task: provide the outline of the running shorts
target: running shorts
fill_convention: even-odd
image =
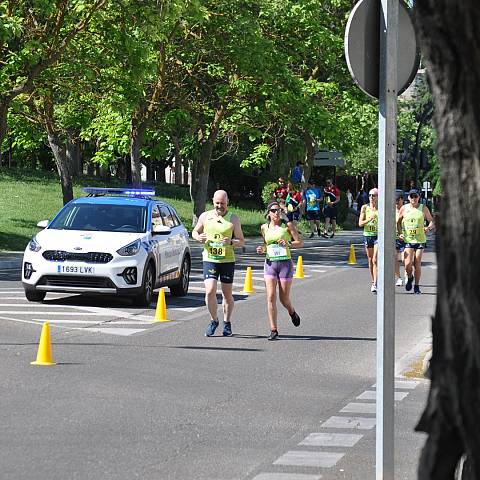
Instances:
[[[297,211],[289,212],[287,213],[287,217],[289,222],[294,221],[298,221],[299,219],[300,213],[297,209]]]
[[[374,248],[374,245],[378,243],[378,238],[375,234],[375,236],[364,236],[364,244],[366,248]]]
[[[287,260],[273,261],[266,259],[264,265],[264,277],[269,278],[274,278],[278,280],[287,281],[292,281],[294,272],[294,267],[293,263],[291,259]]]
[[[235,262],[219,263],[215,262],[203,261],[203,272],[204,280],[211,279],[218,280],[220,278],[221,283],[229,284],[233,283],[234,278]]]
[[[324,207],[324,214],[326,218],[330,218],[332,220],[336,220],[337,216],[337,206],[335,205],[328,205]]]
[[[400,239],[396,239],[396,244],[395,246],[397,251],[402,252],[404,251],[405,247],[405,243],[404,241]]]
[[[310,221],[316,220],[320,220],[320,210],[307,210],[306,213],[306,219]]]
[[[410,248],[416,250],[420,250],[425,249],[426,245],[426,243],[405,243],[405,249]]]

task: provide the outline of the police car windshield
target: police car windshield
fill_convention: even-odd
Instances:
[[[115,232],[127,232],[142,233],[146,231],[146,226],[147,212],[146,207],[142,206],[85,203],[69,205],[62,209],[58,216],[52,221],[48,228],[62,230],[102,231]]]

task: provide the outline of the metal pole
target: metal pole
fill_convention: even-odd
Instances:
[[[395,309],[394,272],[395,250],[395,213],[394,192],[396,184],[396,160],[397,142],[396,135],[397,95],[397,57],[399,0],[381,0],[380,23],[379,131],[378,154],[379,198],[378,272],[377,281],[378,285],[377,308],[377,382],[376,405],[376,480],[394,480],[394,373]]]

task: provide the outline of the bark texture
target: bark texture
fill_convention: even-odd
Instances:
[[[433,353],[431,363],[431,386],[428,402],[417,429],[429,433],[419,464],[419,480],[480,479],[480,430],[479,426],[480,400],[479,378],[480,374],[480,297],[479,293],[480,261],[479,253],[480,235],[480,6],[477,0],[416,0],[415,5],[415,22],[427,68],[435,103],[434,120],[438,134],[438,152],[441,164],[443,196],[441,211],[437,223],[438,286],[436,311],[432,322],[433,340]]]

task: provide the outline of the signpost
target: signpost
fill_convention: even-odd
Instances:
[[[376,404],[376,480],[394,480],[394,375],[395,319],[394,267],[395,255],[395,203],[397,134],[396,129],[397,95],[406,89],[415,76],[419,62],[414,30],[407,7],[401,0],[360,0],[350,14],[345,35],[345,50],[348,66],[354,80],[365,93],[379,99],[378,175],[379,183],[379,242],[377,284],[377,363]],[[398,50],[399,43],[403,49]]]

